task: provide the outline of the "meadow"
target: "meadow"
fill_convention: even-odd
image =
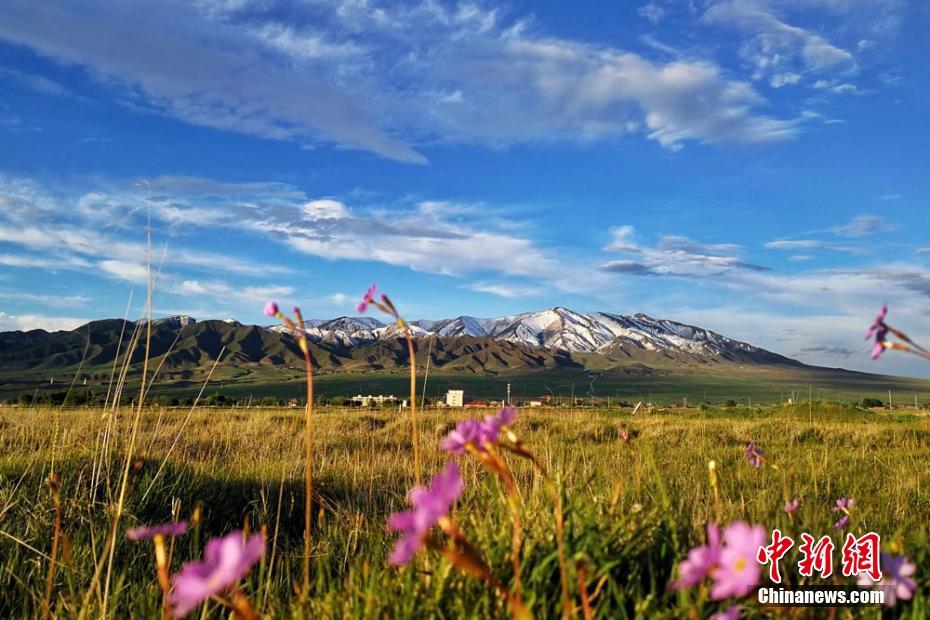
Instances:
[[[523,534],[518,571],[525,603],[535,617],[660,618],[705,618],[739,604],[742,617],[930,617],[930,584],[924,567],[930,566],[930,416],[919,410],[877,411],[826,403],[799,406],[680,408],[558,410],[543,408],[521,410],[511,429],[553,477],[560,499],[549,494],[539,468],[512,454],[505,456],[518,490]],[[268,547],[260,562],[238,585],[261,617],[365,618],[508,617],[508,608],[487,584],[463,573],[438,554],[422,552],[408,566],[394,567],[386,561],[397,536],[385,527],[387,515],[406,508],[406,495],[414,480],[409,417],[394,410],[315,408],[312,556],[309,591],[301,593],[304,515],[304,411],[284,408],[190,409],[150,407],[141,410],[134,451],[125,458],[135,412],[128,410],[0,407],[0,617],[157,618],[162,614],[151,543],[125,539],[125,528],[187,519],[192,527],[171,543],[171,572],[200,555],[206,539],[242,528],[263,534]],[[758,607],[753,598],[712,601],[705,586],[676,590],[668,586],[689,549],[704,541],[706,524],[741,521],[779,529],[798,540],[801,532],[832,535],[840,550],[843,530],[835,529],[832,508],[839,497],[854,498],[848,531],[881,533],[883,551],[907,555],[918,568],[913,598],[886,609],[783,609]],[[437,446],[459,419],[496,412],[467,410],[424,410],[418,415],[423,472],[431,476],[452,459],[460,463],[465,490],[451,511],[461,530],[504,584],[515,584],[510,515],[502,483],[475,459],[441,452]],[[564,506],[565,559],[571,609],[563,608],[555,504]],[[129,472],[111,567],[105,554],[124,468]],[[853,583],[849,578],[799,578],[796,549],[782,562],[788,583]],[[60,550],[52,551],[57,509],[48,482],[53,472],[61,478],[53,486],[60,496]],[[230,611],[214,600],[206,603],[193,617],[228,618]],[[764,466],[747,463],[746,446],[751,440],[766,454]],[[799,499],[798,512],[788,515],[782,505]],[[711,484],[708,463],[714,461],[718,485]],[[49,581],[51,555],[60,558]]]

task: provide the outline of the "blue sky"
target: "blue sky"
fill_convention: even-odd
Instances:
[[[651,315],[695,323],[812,363],[929,376],[920,362],[892,356],[872,364],[861,334],[882,301],[890,302],[892,324],[930,341],[930,239],[928,233],[930,137],[925,124],[930,103],[930,6],[901,0],[653,0],[649,2],[383,2],[356,0],[37,3],[11,0],[0,7],[0,329],[71,328],[91,318],[122,316],[131,292],[136,316],[144,298],[146,223],[151,218],[155,262],[161,265],[154,312],[265,322],[259,311],[266,298],[299,303],[315,318],[351,314],[358,295],[374,280],[413,318],[502,315],[553,306]]]

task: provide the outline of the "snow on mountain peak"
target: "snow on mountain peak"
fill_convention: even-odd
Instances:
[[[655,319],[645,314],[621,315],[604,312],[583,313],[558,306],[547,309],[494,318],[481,318],[464,315],[449,319],[412,321],[409,325],[414,338],[420,338],[434,335],[444,337],[485,337],[531,347],[541,347],[587,353],[609,353],[631,347],[656,352],[678,352],[706,357],[744,353],[763,353],[761,349],[701,328],[668,320]],[[340,317],[333,320],[308,322],[307,334],[313,340],[336,342],[349,346],[382,340],[403,337],[403,331],[394,324],[387,325],[371,317]],[[276,326],[274,331],[283,331]]]

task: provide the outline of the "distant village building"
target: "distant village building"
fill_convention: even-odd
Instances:
[[[542,405],[542,401],[537,400],[533,400],[528,402],[528,406],[531,407],[541,407]]]
[[[448,390],[446,394],[445,401],[447,406],[452,407],[463,407],[464,403],[464,390]]]
[[[397,401],[396,397],[392,395],[380,395],[376,396],[370,395],[364,396],[360,394],[351,398],[351,402],[355,403],[362,407],[381,406],[388,402],[392,403]]]

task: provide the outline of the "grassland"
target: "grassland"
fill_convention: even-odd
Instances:
[[[930,418],[918,411],[877,412],[824,404],[797,407],[714,409],[654,409],[633,415],[627,410],[524,410],[513,429],[558,478],[566,501],[566,532],[575,604],[585,588],[599,618],[705,618],[733,602],[708,602],[705,591],[673,592],[666,587],[676,564],[702,538],[704,525],[717,518],[706,471],[710,459],[719,465],[722,523],[741,519],[793,533],[834,534],[831,507],[838,496],[854,497],[851,531],[882,533],[884,549],[906,554],[917,564],[919,587],[912,601],[887,612],[903,618],[930,618],[930,466]],[[201,506],[200,524],[176,542],[173,564],[199,556],[205,539],[244,526],[267,533],[270,551],[241,586],[262,614],[273,617],[358,618],[488,617],[507,616],[498,599],[484,585],[455,571],[437,556],[422,555],[411,568],[395,569],[385,562],[393,537],[385,530],[385,516],[402,508],[413,477],[408,422],[395,414],[342,409],[316,410],[316,490],[311,597],[300,602],[293,589],[300,580],[303,515],[302,411],[279,409],[195,410],[145,410],[134,456],[144,459],[131,481],[121,528],[189,516]],[[55,617],[100,617],[104,602],[100,589],[89,591],[110,526],[131,414],[119,412],[108,456],[99,462],[106,415],[100,410],[2,409],[0,422],[0,618],[31,617],[41,615],[55,512],[45,483],[51,471],[60,472],[66,554],[53,584],[52,610]],[[528,601],[538,618],[559,617],[559,573],[553,529],[553,507],[538,474],[520,459],[511,461],[523,495],[525,538],[521,576]],[[497,481],[471,459],[462,459],[466,489],[453,514],[505,582],[511,579],[509,521]],[[159,618],[159,590],[153,575],[150,545],[126,541],[120,535],[106,607],[110,618]],[[436,472],[449,457],[435,448],[461,413],[428,412],[420,418],[425,471]],[[747,441],[755,439],[775,467],[751,468],[743,457]],[[743,617],[772,617],[785,611],[758,608],[748,600]],[[878,610],[845,610],[829,617],[879,617]],[[793,496],[802,502],[793,522],[780,509]],[[226,617],[219,605],[207,603],[202,618]],[[620,439],[621,426],[636,436],[628,444]],[[814,610],[795,610],[795,617],[814,617]],[[788,579],[798,583],[796,567]]]

